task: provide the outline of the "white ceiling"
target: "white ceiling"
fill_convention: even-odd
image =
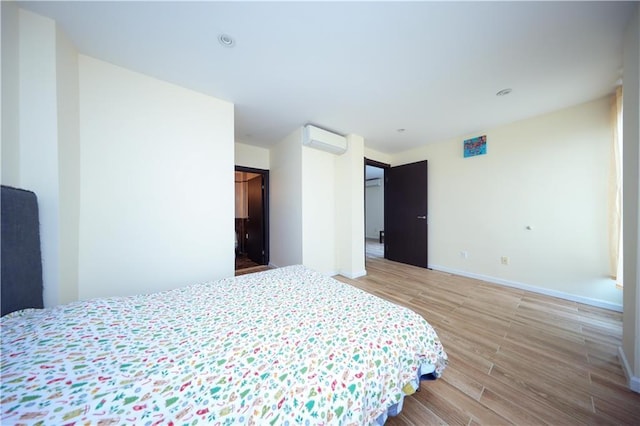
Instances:
[[[56,20],[82,53],[235,103],[235,141],[268,147],[307,122],[344,134],[355,133],[364,137],[367,146],[389,154],[449,138],[473,134],[492,127],[596,99],[611,92],[621,74],[622,34],[636,2],[209,2],[90,2],[23,2],[21,6]],[[234,48],[223,47],[216,39],[221,32],[234,37],[236,44]],[[498,98],[495,93],[504,88],[513,88],[512,94]]]

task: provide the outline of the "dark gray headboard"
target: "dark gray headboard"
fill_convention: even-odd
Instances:
[[[1,185],[1,203],[0,207],[1,221],[1,315],[5,315],[11,312],[27,308],[43,308],[43,289],[38,206],[36,196],[33,192]]]

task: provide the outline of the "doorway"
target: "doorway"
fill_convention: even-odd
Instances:
[[[268,183],[269,174],[268,170],[257,169],[239,166],[235,166],[235,264],[236,276],[240,273],[254,272],[264,269],[269,262],[269,226]]]
[[[427,201],[427,160],[393,167],[387,164],[365,159],[365,250],[366,258],[384,258],[401,263],[428,268],[428,224]],[[383,227],[379,226],[379,216],[382,217]],[[378,207],[378,198],[382,198],[381,202],[383,207]]]
[[[373,160],[365,159],[365,259],[370,258],[384,258],[384,247],[385,233],[384,228],[385,208],[384,204],[385,196],[385,171],[389,168],[388,164],[377,162]]]

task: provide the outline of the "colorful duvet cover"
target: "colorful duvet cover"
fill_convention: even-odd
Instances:
[[[385,422],[387,414],[400,410],[404,396],[414,392],[421,377],[439,378],[448,361],[433,327],[417,314],[299,265],[154,294],[77,302],[48,309],[18,311],[1,318],[1,424],[131,424],[142,425],[323,424],[365,425]]]

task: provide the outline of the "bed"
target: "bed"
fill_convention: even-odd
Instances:
[[[446,367],[447,357],[433,328],[418,314],[298,265],[147,295],[94,299],[43,309],[22,309],[1,317],[1,424],[176,424],[272,424],[327,424],[356,425],[380,424],[401,410],[404,397],[416,391],[421,380],[438,378]]]

